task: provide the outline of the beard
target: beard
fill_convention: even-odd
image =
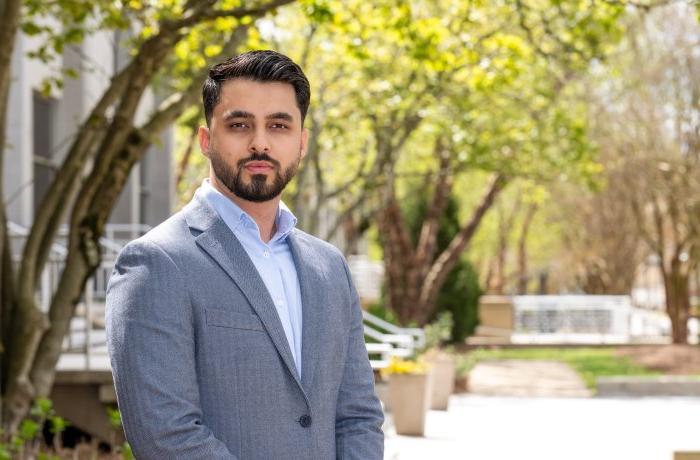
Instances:
[[[219,152],[212,149],[209,153],[209,157],[214,174],[221,184],[225,186],[232,194],[247,201],[256,202],[265,202],[279,196],[286,186],[296,174],[300,160],[300,156],[283,171],[280,163],[265,153],[254,153],[250,156],[238,161],[235,169],[229,166],[222,158]],[[245,165],[252,161],[266,161],[274,166],[274,175],[270,177],[270,183],[268,183],[268,175],[262,174],[251,174],[250,182],[246,183],[243,174]]]

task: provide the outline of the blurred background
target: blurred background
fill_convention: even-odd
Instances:
[[[283,197],[305,231],[330,241],[346,254],[365,310],[366,340],[387,416],[387,458],[600,458],[671,459],[674,451],[700,449],[700,437],[687,431],[700,406],[700,31],[698,2],[685,0],[344,0],[0,0],[0,147],[2,154],[0,225],[2,458],[111,458],[130,458],[121,430],[105,343],[104,302],[106,283],[119,250],[186,204],[209,170],[197,144],[197,128],[204,123],[199,94],[209,66],[245,50],[272,48],[300,63],[312,85],[312,101],[305,125],[310,131],[309,152]],[[404,437],[390,408],[392,375],[421,375],[423,362],[438,361],[438,354],[452,362],[450,409],[425,410],[421,432]],[[560,417],[582,410],[571,432],[558,432]],[[614,429],[599,422],[609,414],[629,413],[629,419],[615,419]],[[527,444],[543,434],[562,443]],[[589,450],[573,448],[585,436]]]

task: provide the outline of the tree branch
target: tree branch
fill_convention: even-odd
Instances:
[[[460,231],[452,240],[448,246],[437,258],[430,268],[420,292],[420,305],[433,305],[444,279],[457,262],[462,252],[471,240],[484,216],[494,203],[496,198],[508,183],[505,176],[496,174],[493,178],[479,204],[473,213],[469,221],[462,227]]]
[[[451,152],[445,148],[443,139],[439,136],[435,141],[433,152],[435,157],[439,158],[439,164],[437,174],[437,182],[434,189],[432,203],[428,206],[427,214],[423,223],[418,240],[416,252],[416,265],[429,267],[436,249],[437,243],[437,235],[439,227],[440,218],[445,208],[452,184],[452,177],[450,172],[451,156]]]

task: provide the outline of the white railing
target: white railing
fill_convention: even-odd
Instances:
[[[637,343],[662,343],[669,340],[671,326],[666,312],[634,306],[630,296],[562,295],[536,296],[512,296],[514,319],[513,329],[510,339],[513,343],[579,343],[602,344]],[[697,343],[700,326],[694,317],[688,321],[690,343]]]
[[[90,368],[91,354],[97,349],[105,349],[104,318],[104,300],[106,293],[106,287],[118,254],[127,242],[146,233],[151,228],[142,224],[108,224],[105,228],[105,236],[101,238],[102,260],[95,272],[87,281],[81,300],[77,306],[75,316],[71,321],[70,332],[65,339],[63,345],[63,352],[84,354],[86,368]],[[58,228],[56,241],[51,246],[47,262],[41,274],[37,291],[37,304],[44,313],[48,312],[51,300],[58,286],[68,252],[67,247],[68,227],[64,225]],[[19,267],[23,247],[29,232],[27,228],[13,222],[8,222],[14,264]]]
[[[416,328],[403,328],[399,327],[363,310],[364,330],[365,336],[373,341],[366,344],[370,358],[370,363],[375,370],[387,367],[392,357],[398,357],[405,358],[414,354],[416,350],[422,348],[425,343],[425,337],[422,329]]]

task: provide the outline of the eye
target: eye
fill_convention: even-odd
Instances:
[[[276,129],[287,129],[289,128],[286,124],[282,123],[272,123],[270,126],[271,128]]]
[[[233,122],[229,124],[229,127],[233,129],[245,129],[249,127],[248,123],[242,122]]]

